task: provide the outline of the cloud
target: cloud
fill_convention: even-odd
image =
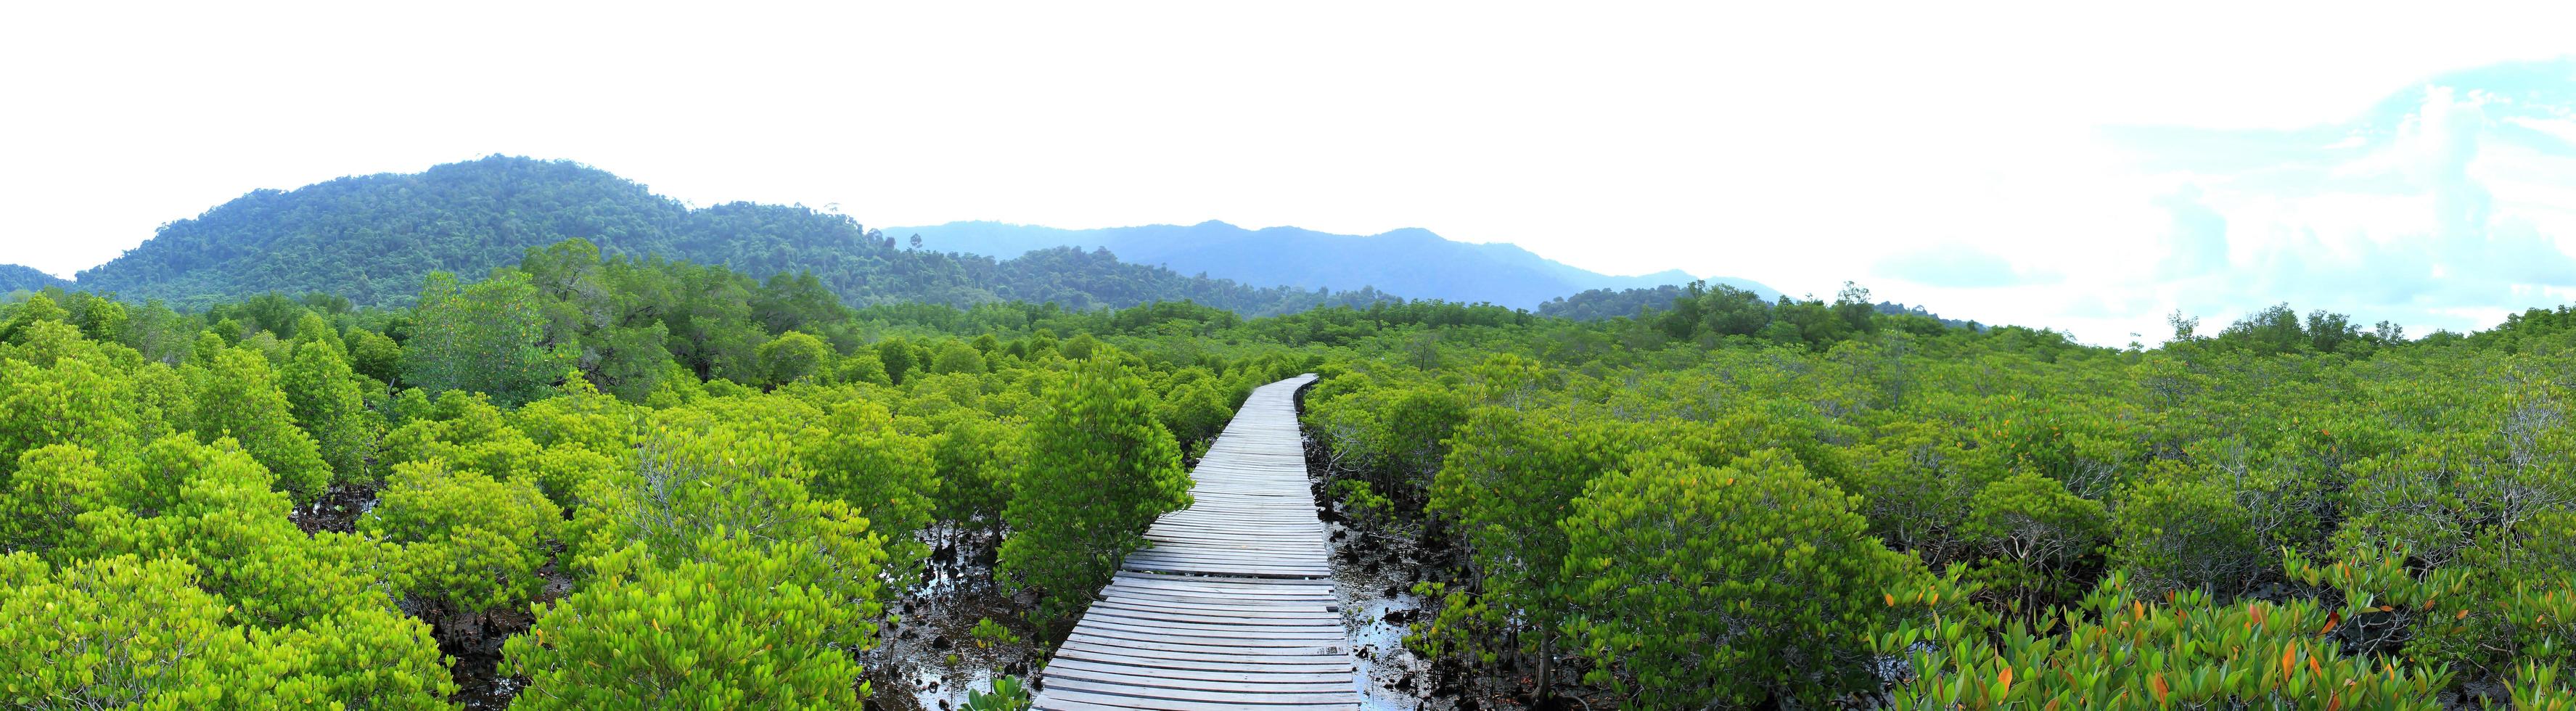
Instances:
[[[1876,266],[1876,274],[1934,287],[1981,289],[2052,283],[2060,279],[2056,273],[2018,268],[2009,259],[1976,247],[1955,244],[1921,249],[1884,258]]]
[[[2186,186],[2183,190],[2157,198],[2154,202],[2169,213],[2171,224],[2167,253],[2158,265],[2158,275],[2165,278],[2193,277],[2228,268],[2227,220],[2224,216],[2201,201],[2201,192],[2195,187]]]
[[[2576,189],[2576,155],[2568,138],[2576,112],[2576,59],[2457,71],[2397,93],[2347,122],[2300,129],[2121,128],[2102,134],[2137,157],[2135,167],[2175,186],[2150,201],[2167,216],[2165,252],[2152,268],[2152,279],[2184,311],[2223,321],[2285,300],[2298,309],[2324,308],[2367,320],[2394,319],[2416,331],[2491,327],[2477,318],[2532,307],[2576,284],[2576,260],[2565,248],[2576,224],[2562,199]]]

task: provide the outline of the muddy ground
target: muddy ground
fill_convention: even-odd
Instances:
[[[934,552],[923,582],[889,605],[899,621],[882,630],[878,647],[860,655],[871,692],[865,708],[884,711],[943,710],[963,708],[970,692],[989,692],[995,674],[1030,677],[1038,666],[1037,634],[1021,617],[1034,606],[1034,599],[1007,595],[991,584],[996,542],[967,536],[954,546],[944,546]],[[979,644],[970,632],[984,618],[1008,628],[1017,641]]]

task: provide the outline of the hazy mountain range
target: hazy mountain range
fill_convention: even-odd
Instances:
[[[1621,290],[1681,284],[1698,278],[1678,270],[1635,276],[1604,275],[1553,261],[1508,243],[1479,244],[1448,240],[1426,229],[1406,228],[1368,236],[1327,233],[1287,226],[1252,230],[1213,220],[1193,225],[1156,225],[1078,230],[977,221],[884,229],[901,242],[919,234],[924,249],[970,253],[1006,258],[1049,246],[1104,247],[1125,261],[1167,267],[1175,271],[1256,284],[1341,289],[1365,286],[1407,297],[1490,303],[1533,310],[1549,300],[1595,289]],[[1777,290],[1743,278],[1711,277],[1709,282],[1729,284],[1775,299]]]
[[[1693,279],[1680,271],[1626,277],[1597,274],[1543,258],[1510,244],[1462,244],[1416,228],[1358,237],[1291,228],[1248,230],[1220,222],[1081,230],[975,222],[885,230],[868,229],[849,217],[797,206],[737,203],[695,209],[618,176],[577,163],[494,156],[411,173],[345,177],[290,190],[258,190],[161,228],[154,237],[69,282],[17,265],[0,265],[0,292],[61,286],[193,306],[269,292],[331,292],[364,304],[407,304],[429,272],[445,271],[473,278],[516,262],[527,250],[570,238],[590,239],[606,254],[720,264],[755,276],[808,271],[852,305],[908,301],[964,305],[995,300],[1053,301],[1074,308],[1120,307],[1159,300],[1187,299],[1255,315],[1400,298],[1492,303],[1525,309],[1585,291],[1652,289]],[[1770,296],[1777,292],[1749,280],[1715,279]]]
[[[0,294],[18,290],[36,290],[51,286],[69,286],[68,282],[33,268],[14,264],[0,264]]]

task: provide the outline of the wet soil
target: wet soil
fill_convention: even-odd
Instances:
[[[989,692],[996,674],[1028,678],[1039,665],[1038,632],[1025,621],[1024,614],[1035,606],[1033,597],[1006,595],[991,581],[996,541],[961,534],[957,543],[936,548],[921,582],[888,606],[896,621],[881,628],[878,646],[860,656],[870,694],[865,708],[883,711],[944,711],[964,708],[970,692]],[[978,622],[987,618],[1009,630],[1014,640],[978,640],[970,633]]]
[[[417,614],[431,622],[434,636],[443,652],[452,658],[451,676],[460,689],[450,700],[470,710],[505,709],[524,681],[498,672],[502,646],[510,636],[524,632],[534,625],[535,617],[526,608],[502,608],[478,614],[432,610]]]
[[[499,672],[503,645],[510,637],[530,630],[537,619],[528,607],[501,608],[480,613],[447,610],[409,600],[403,606],[406,611],[431,624],[434,638],[452,661],[451,676],[460,689],[450,700],[472,711],[505,709],[525,681]],[[548,581],[538,596],[537,603],[549,603],[571,594],[571,578],[555,561],[537,572]]]
[[[374,487],[342,485],[333,487],[313,504],[298,507],[290,512],[290,518],[303,533],[310,534],[326,531],[353,532],[355,521],[373,508],[377,499]]]

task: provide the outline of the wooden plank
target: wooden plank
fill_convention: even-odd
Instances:
[[[1104,589],[1102,596],[1111,599],[1128,599],[1203,608],[1254,608],[1265,606],[1281,609],[1315,609],[1325,607],[1312,600],[1268,599],[1261,600],[1236,598],[1220,595],[1175,593],[1167,591],[1138,591],[1113,589]]]
[[[1121,611],[1129,613],[1163,615],[1189,614],[1206,619],[1279,620],[1285,621],[1298,620],[1339,623],[1340,617],[1337,613],[1319,608],[1313,609],[1302,609],[1290,607],[1256,607],[1220,608],[1201,606],[1179,606],[1129,598],[1106,598],[1092,603],[1093,610]]]
[[[1041,690],[1034,707],[1054,711],[1355,711],[1359,705],[1357,669],[1331,577],[1329,547],[1310,492],[1293,395],[1315,377],[1307,374],[1257,388],[1191,472],[1193,504],[1159,519],[1146,533],[1150,546],[1131,554],[1039,676]]]
[[[1052,711],[1061,707],[1050,704],[1064,702],[1096,704],[1095,708],[1132,709],[1155,711],[1349,711],[1356,708],[1357,701],[1348,702],[1282,704],[1205,702],[1145,698],[1121,695],[1103,694],[1085,690],[1066,690],[1059,692],[1051,688],[1042,692],[1036,708]]]
[[[1211,703],[1241,703],[1246,696],[1258,697],[1263,703],[1334,703],[1350,692],[1327,689],[1276,690],[1252,688],[1239,684],[1214,684],[1204,689],[1174,688],[1101,681],[1079,676],[1050,678],[1048,685],[1051,690],[1087,691],[1147,698],[1163,701],[1181,701]]]
[[[1309,673],[1356,673],[1356,664],[1348,659],[1329,656],[1288,657],[1280,656],[1256,657],[1177,653],[1152,650],[1133,650],[1097,644],[1068,642],[1058,650],[1058,660],[1078,659],[1122,666],[1202,670],[1235,670],[1250,673],[1304,674]]]
[[[1264,670],[1174,668],[1159,666],[1136,666],[1105,663],[1081,659],[1057,659],[1046,666],[1047,671],[1080,670],[1090,674],[1147,675],[1176,680],[1201,680],[1231,682],[1277,683],[1324,683],[1347,684],[1352,680],[1347,672],[1319,672],[1293,673]]]
[[[1346,641],[1347,635],[1338,627],[1276,627],[1260,628],[1236,625],[1211,625],[1176,622],[1141,621],[1131,618],[1104,617],[1085,620],[1085,627],[1105,635],[1117,635],[1183,643],[1237,645],[1252,641],[1264,646],[1285,646],[1290,642],[1301,644],[1320,644]]]

